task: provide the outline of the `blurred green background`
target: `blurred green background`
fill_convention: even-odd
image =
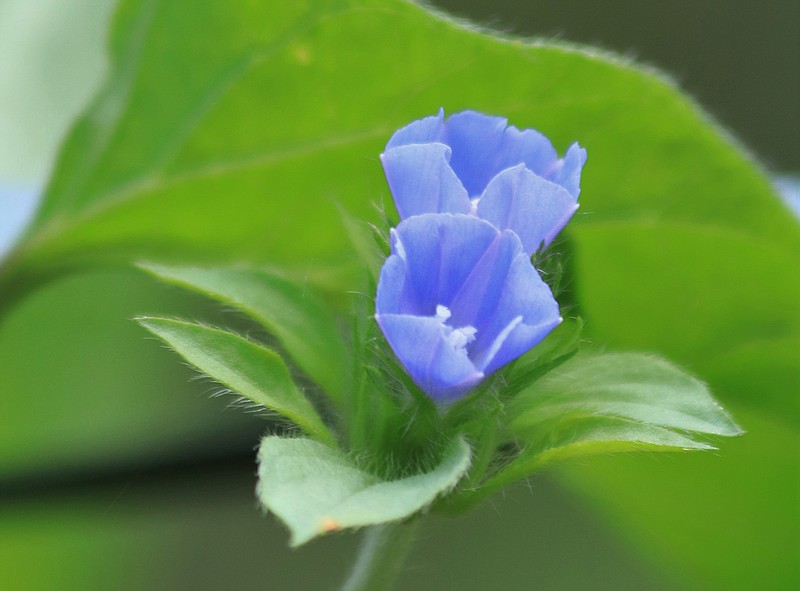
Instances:
[[[159,285],[137,272],[121,269],[77,273],[37,291],[0,324],[0,574],[8,589],[328,589],[336,586],[355,547],[356,537],[342,534],[289,552],[285,533],[273,518],[259,515],[254,496],[255,473],[253,448],[266,425],[263,419],[231,407],[231,397],[212,397],[215,385],[200,381],[129,319],[139,313],[197,317],[234,327],[242,320],[219,307]],[[788,589],[797,581],[798,533],[785,523],[798,523],[797,439],[791,417],[775,422],[755,415],[744,422],[752,440],[769,431],[769,444],[724,441],[716,458],[666,457],[606,458],[541,477],[493,499],[461,522],[435,518],[424,532],[401,589],[745,589],[756,580],[765,588]],[[669,72],[777,174],[800,171],[800,4],[789,2],[442,2],[441,6],[501,30],[592,43],[630,55]],[[43,186],[66,128],[96,90],[104,72],[104,39],[114,3],[107,0],[0,0],[0,182],[15,186]],[[674,515],[699,514],[697,536],[710,514],[719,511],[717,543],[691,560],[673,548],[688,545],[691,530],[669,527]],[[725,490],[749,479],[756,499],[774,497],[777,507],[795,507],[792,516],[759,507],[757,531],[747,515],[738,522],[725,521],[740,501]],[[629,507],[625,489],[642,486],[655,471],[682,484],[649,507]],[[713,460],[722,480],[706,504],[681,503]],[[731,547],[741,554],[742,544],[771,558],[753,557],[752,578],[743,580],[725,564]],[[784,398],[797,395],[796,373],[786,373]],[[741,475],[741,461],[769,465],[760,473]],[[758,384],[757,367],[741,377],[728,370],[729,379]],[[607,495],[593,498],[586,482],[603,482]],[[626,517],[631,510],[650,511],[650,522]],[[768,400],[743,403],[773,411],[781,407]],[[782,571],[776,575],[758,570],[777,565]],[[627,479],[615,477],[623,463]]]

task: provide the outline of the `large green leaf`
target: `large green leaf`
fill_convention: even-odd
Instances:
[[[800,337],[800,274],[790,272],[798,267],[798,254],[745,233],[695,224],[622,222],[590,225],[575,234],[576,291],[591,334],[608,346],[657,350],[708,379],[724,381],[726,387],[719,389],[720,396],[772,412],[777,419],[800,425],[796,394],[785,389],[792,381],[788,368],[794,367],[795,384],[799,378],[800,349],[786,342]],[[751,380],[735,381],[725,377],[736,369],[722,360],[732,354],[743,367],[758,368],[761,379],[757,385]],[[609,263],[622,256],[625,264]]]
[[[455,486],[470,465],[470,449],[463,439],[455,439],[445,451],[439,464],[430,471],[391,481],[385,481],[360,469],[352,460],[337,450],[306,439],[296,438],[264,437],[259,452],[259,496],[265,507],[277,515],[291,530],[291,545],[298,546],[320,535],[341,529],[369,526],[405,519],[429,505],[440,495]]]
[[[713,589],[782,591],[796,588],[800,579],[800,566],[797,561],[798,504],[797,469],[800,453],[796,432],[782,424],[749,415],[740,419],[747,432],[743,437],[725,441],[718,453],[683,454],[679,457],[663,458],[643,455],[633,456],[596,457],[590,462],[576,462],[566,465],[558,473],[564,482],[585,494],[629,542],[683,583],[682,588],[698,591]]]
[[[69,478],[167,462],[231,454],[251,447],[264,430],[264,420],[231,407],[231,398],[208,396],[215,387],[192,379],[194,372],[177,361],[175,354],[159,346],[129,319],[142,311],[161,316],[189,315],[219,320],[212,308],[199,298],[189,299],[179,290],[165,290],[160,283],[131,269],[78,274],[33,293],[2,326],[0,337],[0,491],[5,489],[6,482],[63,476]]]
[[[779,244],[798,244],[798,231],[773,199],[768,186],[734,148],[709,127],[704,117],[666,82],[626,64],[574,47],[504,41],[463,28],[401,0],[323,0],[310,4],[127,1],[119,8],[111,40],[112,69],[105,87],[69,136],[35,225],[18,252],[17,270],[41,273],[81,262],[122,261],[132,258],[282,260],[310,267],[342,259],[349,247],[340,227],[331,196],[356,214],[370,215],[369,202],[386,195],[377,156],[393,128],[444,106],[448,110],[470,107],[508,115],[516,125],[534,125],[549,134],[561,148],[577,138],[590,150],[583,197],[589,223],[619,218],[681,221],[712,220],[715,225],[747,223],[749,230]]]
[[[193,290],[237,308],[255,319],[275,335],[296,364],[338,401],[343,397],[344,379],[348,362],[339,332],[329,310],[306,287],[264,270],[222,268],[206,269],[191,267],[169,267],[143,263],[141,267],[163,280]]]
[[[333,443],[333,437],[311,404],[296,387],[283,360],[277,354],[242,337],[228,332],[178,320],[142,317],[137,320],[143,326],[163,340],[187,361],[210,377],[259,405],[284,415],[296,423],[312,436],[328,443]]]

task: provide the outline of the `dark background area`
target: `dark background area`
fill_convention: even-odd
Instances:
[[[521,36],[534,36],[592,45],[617,52],[667,73],[721,123],[730,130],[774,172],[797,171],[800,166],[800,2],[792,0],[673,0],[669,1],[617,0],[548,0],[528,1],[506,0],[437,0],[431,4],[490,28]]]

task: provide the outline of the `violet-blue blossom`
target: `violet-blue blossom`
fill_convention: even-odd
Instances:
[[[381,157],[386,175],[398,212],[403,219],[423,213],[451,213],[472,214],[488,221],[500,229],[510,229],[518,235],[529,254],[550,243],[578,208],[581,172],[587,152],[576,143],[571,145],[563,158],[559,158],[550,141],[538,131],[508,126],[506,118],[489,116],[472,111],[465,111],[445,118],[442,109],[437,115],[418,120],[395,132]]]
[[[438,402],[451,401],[464,395],[488,375],[523,354],[539,342],[561,321],[558,305],[549,288],[540,278],[516,233],[506,230],[502,231],[475,216],[446,214],[423,214],[407,218],[392,231],[391,252],[381,271],[376,298],[376,318],[393,351],[413,380],[428,396]]]

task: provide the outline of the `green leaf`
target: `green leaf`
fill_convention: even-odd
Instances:
[[[625,426],[619,432],[628,436],[633,425],[627,425],[628,421],[644,425],[688,432],[730,436],[742,434],[741,430],[724,410],[713,400],[704,384],[663,360],[653,356],[633,353],[583,354],[561,365],[518,396],[509,406],[512,429],[518,434],[535,433],[537,437],[548,439],[548,429],[543,426],[554,421],[568,431],[574,418],[588,418],[589,428],[575,429],[575,440],[595,438],[591,431],[600,428],[605,434],[604,419],[609,418],[613,427],[607,431],[613,434],[621,418]]]
[[[789,345],[800,337],[800,274],[788,271],[800,265],[797,254],[741,232],[686,224],[623,222],[588,226],[575,235],[576,292],[591,335],[595,341],[616,349],[656,350],[711,381],[721,398],[771,410],[777,419],[800,425],[796,396],[786,391],[785,383],[799,380],[800,349]],[[731,367],[721,360],[732,355],[745,365],[760,367],[761,382],[731,380]],[[768,354],[769,349],[780,349],[776,355]]]
[[[745,436],[727,441],[719,453],[684,454],[679,458],[666,459],[619,454],[612,457],[594,457],[591,462],[574,462],[564,465],[559,471],[560,480],[593,501],[593,505],[632,547],[643,549],[652,560],[681,583],[680,588],[746,591],[757,589],[778,591],[795,588],[800,574],[797,562],[797,468],[800,455],[796,432],[785,425],[753,415],[736,412],[747,431]]]
[[[454,487],[470,465],[470,449],[461,437],[455,440],[446,448],[439,464],[430,471],[392,481],[383,481],[377,477],[360,469],[352,460],[337,450],[306,439],[268,436],[263,439],[259,452],[259,477],[258,494],[265,507],[281,519],[291,529],[291,546],[299,546],[320,535],[345,528],[356,528],[406,519],[432,503],[437,497]]]
[[[511,433],[523,447],[519,455],[483,485],[471,499],[466,495],[468,505],[506,484],[561,462],[579,457],[617,452],[697,450],[715,449],[696,435],[740,435],[742,431],[713,399],[704,384],[663,360],[650,355],[632,353],[580,354],[560,365],[516,396],[507,407]]]
[[[164,281],[195,291],[236,308],[259,322],[276,337],[296,364],[337,401],[341,401],[344,394],[344,383],[349,360],[346,355],[336,324],[329,311],[314,295],[307,286],[299,285],[276,274],[263,270],[224,268],[205,269],[190,267],[170,267],[143,262],[139,266]]]
[[[142,317],[137,319],[139,323],[164,341],[180,355],[200,371],[259,405],[279,413],[292,420],[312,436],[327,443],[333,443],[334,438],[310,403],[295,386],[287,368],[281,358],[273,352],[237,335],[228,332],[178,320]]]
[[[195,372],[177,361],[173,353],[153,343],[130,318],[144,310],[159,316],[189,315],[203,317],[212,312],[203,300],[189,300],[178,290],[165,290],[157,281],[130,268],[78,274],[47,286],[25,302],[3,323],[0,332],[0,363],[2,379],[0,406],[0,482],[19,482],[52,476],[78,478],[85,474],[120,470],[123,466],[148,465],[159,462],[178,463],[199,456],[232,454],[250,447],[264,431],[264,420],[229,408],[230,400],[208,396],[210,385],[192,379]]]
[[[522,438],[526,447],[508,466],[487,482],[485,491],[480,491],[480,498],[506,484],[538,472],[555,464],[581,457],[621,452],[710,450],[714,447],[671,430],[650,424],[637,422],[614,416],[601,417],[573,414],[560,420],[554,419],[538,423],[539,434]]]
[[[309,4],[192,2],[193,20],[185,20],[186,3],[128,0],[119,7],[111,36],[110,71],[105,86],[68,137],[33,229],[20,246],[10,273],[42,275],[76,265],[137,260],[179,260],[279,262],[319,271],[351,257],[351,246],[336,216],[336,202],[358,217],[375,218],[371,203],[388,194],[377,157],[394,129],[443,106],[449,112],[468,107],[508,116],[516,126],[534,126],[549,135],[561,150],[577,139],[590,151],[582,198],[584,214],[578,224],[620,219],[670,221],[712,220],[715,226],[746,224],[749,232],[782,246],[800,244],[797,229],[753,166],[713,128],[703,114],[661,77],[604,54],[562,44],[527,43],[479,33],[403,0],[322,0]]]

